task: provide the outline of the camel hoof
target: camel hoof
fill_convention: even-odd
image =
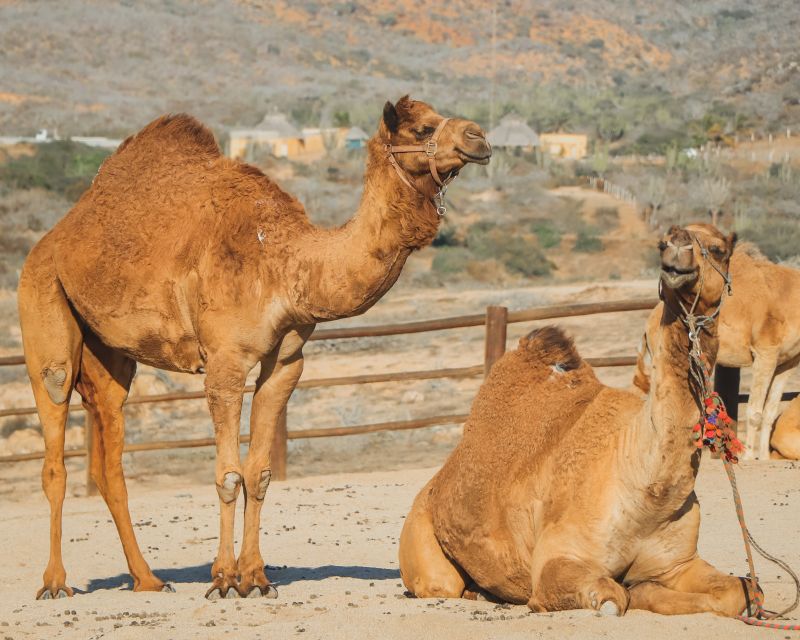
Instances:
[[[612,601],[608,600],[600,605],[599,611],[602,615],[609,616],[619,616],[619,609],[617,605]]]
[[[71,597],[72,594],[65,588],[60,588],[56,591],[55,596],[49,589],[45,588],[37,595],[37,600],[42,600],[61,599]]]
[[[268,585],[262,592],[262,596],[269,599],[278,599],[278,592],[276,588],[272,585]]]
[[[224,595],[222,591],[219,587],[214,587],[208,591],[205,596],[208,600],[212,601],[216,601],[225,598],[229,592],[234,589],[229,589]]]
[[[161,592],[166,593],[175,593],[176,591],[174,587],[169,583],[167,583],[162,587]]]
[[[274,599],[278,597],[277,589],[271,585],[263,587],[256,585],[251,588],[246,594],[240,592],[240,596],[248,599],[264,597],[265,598]]]

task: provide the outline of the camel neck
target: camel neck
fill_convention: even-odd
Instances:
[[[658,330],[653,340],[652,384],[646,401],[632,429],[623,435],[624,441],[622,446],[623,462],[649,491],[652,486],[669,487],[672,492],[671,498],[680,504],[693,489],[699,458],[699,454],[692,438],[692,428],[700,417],[702,401],[697,397],[693,380],[689,372],[689,354],[690,346],[687,328],[667,300]],[[701,348],[712,367],[716,358],[717,346],[716,323],[701,332]]]
[[[307,276],[298,286],[293,297],[296,310],[303,320],[318,322],[361,314],[381,298],[396,281],[410,253],[430,243],[438,230],[439,219],[429,198],[422,193],[428,185],[422,184],[417,191],[403,183],[386,158],[381,144],[373,138],[370,143],[364,189],[357,212],[344,226],[334,230],[315,228],[298,243],[298,258]]]

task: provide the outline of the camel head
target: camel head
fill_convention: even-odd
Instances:
[[[731,255],[736,242],[736,234],[733,233],[726,237],[715,226],[697,223],[684,227],[672,226],[660,241],[658,246],[661,256],[661,282],[664,288],[664,293],[670,291],[690,305],[696,298],[708,307],[717,305],[723,294]]]
[[[431,156],[437,173],[443,179],[454,175],[468,163],[488,164],[492,151],[483,131],[475,122],[459,118],[451,118],[439,129],[445,118],[439,114],[429,105],[405,96],[396,103],[386,102],[378,133],[379,143],[400,149],[417,146],[420,150],[395,152],[396,161],[413,180],[430,178],[430,186],[435,190],[436,185],[432,170]],[[424,145],[428,150],[421,150]]]

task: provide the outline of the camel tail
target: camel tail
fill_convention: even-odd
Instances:
[[[549,367],[559,372],[564,372],[578,369],[583,363],[572,339],[566,335],[561,328],[553,326],[545,326],[530,333],[520,340],[519,351],[526,354],[535,362],[540,365]]]

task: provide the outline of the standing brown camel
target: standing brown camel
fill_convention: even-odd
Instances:
[[[527,603],[534,612],[586,608],[622,615],[630,606],[670,615],[710,611],[732,617],[749,604],[742,579],[722,573],[697,556],[700,512],[694,486],[701,455],[692,438],[692,427],[698,420],[702,406],[689,376],[689,339],[678,301],[689,305],[698,296],[697,314],[711,314],[719,304],[725,282],[719,272],[725,272],[735,240],[706,224],[672,228],[661,242],[661,274],[667,305],[660,320],[662,329],[654,346],[653,390],[645,400],[635,393],[603,386],[560,329],[549,327],[534,332],[497,362],[475,399],[459,446],[416,499],[402,531],[399,551],[401,576],[408,590],[420,597],[458,597],[476,586],[508,602]],[[701,336],[702,350],[713,362],[717,347],[716,332],[712,325]],[[709,250],[707,259],[701,254],[700,245]]]
[[[786,384],[800,362],[800,271],[770,262],[751,243],[742,243],[734,252],[730,262],[730,271],[733,282],[732,295],[726,298],[720,311],[718,364],[731,367],[752,367],[752,380],[746,418],[746,457],[768,458],[771,432],[780,408],[781,397]],[[640,348],[633,383],[645,392],[649,389],[649,372],[652,366],[650,345],[653,333],[659,330],[659,320],[663,311],[661,303],[650,314]],[[775,445],[780,442],[786,453],[798,451],[797,422],[792,429],[787,416]]]
[[[220,540],[207,597],[273,595],[259,547],[260,511],[270,479],[270,450],[276,423],[303,370],[302,348],[317,322],[362,314],[393,285],[410,253],[432,241],[441,219],[434,199],[442,184],[469,162],[486,164],[492,152],[479,125],[463,119],[445,119],[426,104],[403,97],[395,106],[387,102],[376,134],[369,142],[364,191],[355,218],[334,231],[313,226],[300,203],[254,167],[224,158],[209,130],[187,115],[160,118],[129,139],[104,163],[90,188],[69,213],[33,248],[24,267],[18,292],[25,356],[47,447],[41,479],[51,508],[50,557],[37,598],[71,596],[61,556],[61,513],[65,493],[64,436],[70,393],[76,387],[94,420],[92,474],[114,517],[136,591],[169,588],[151,572],[138,547],[131,523],[121,462],[124,432],[122,409],[138,361],[167,370],[206,374],[205,389],[215,431],[217,454],[215,477],[221,512]],[[239,459],[240,416],[246,376],[259,363],[260,367],[252,408],[250,449],[243,463]],[[237,562],[233,542],[235,504],[242,485],[245,497],[244,538]]]

